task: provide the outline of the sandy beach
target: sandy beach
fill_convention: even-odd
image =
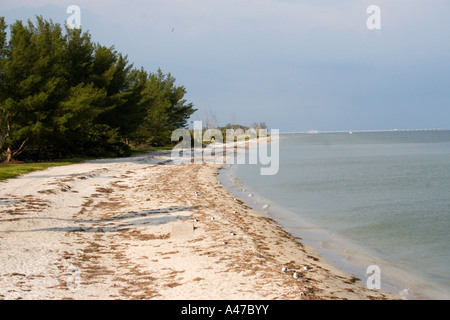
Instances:
[[[380,290],[368,290],[364,283],[335,268],[317,254],[316,250],[303,244],[284,230],[273,220],[234,198],[218,180],[219,164],[173,164],[168,153],[155,153],[129,158],[92,161],[35,172],[0,183],[0,299],[193,299],[269,299],[399,299],[399,296]],[[293,271],[301,272],[301,277],[293,278]]]

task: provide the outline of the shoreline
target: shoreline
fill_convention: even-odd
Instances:
[[[2,205],[0,216],[0,299],[84,299],[227,300],[368,299],[402,299],[399,295],[381,290],[370,290],[352,276],[334,267],[318,254],[316,249],[302,243],[278,224],[234,197],[218,178],[219,164],[172,164],[168,154],[153,152],[146,155],[122,159],[107,159],[53,168],[29,174],[0,184],[0,201]],[[293,278],[293,270],[302,272],[302,278]],[[282,272],[282,267],[289,268],[290,272]]]
[[[369,248],[364,248],[348,239],[342,237],[323,228],[315,223],[287,208],[282,204],[274,202],[269,193],[264,196],[260,195],[256,189],[240,180],[234,169],[235,165],[224,166],[222,181],[230,190],[232,194],[241,199],[253,209],[263,211],[267,216],[272,218],[283,228],[295,237],[308,244],[318,251],[321,256],[326,259],[339,269],[360,279],[367,279],[366,268],[371,265],[382,266],[382,274],[381,289],[398,296],[405,300],[420,300],[449,299],[448,292],[439,283],[430,281],[402,265],[390,262],[380,256],[373,250]]]
[[[324,258],[335,267],[361,280],[366,280],[368,276],[364,271],[369,265],[382,265],[384,271],[382,276],[381,289],[390,292],[394,294],[402,292],[401,299],[410,300],[435,299],[432,296],[427,295],[422,292],[411,292],[411,287],[405,286],[406,282],[399,282],[394,276],[386,277],[386,269],[389,275],[394,270],[393,274],[407,276],[410,281],[412,276],[391,266],[386,266],[387,262],[383,260],[371,253],[346,239],[341,238],[317,225],[312,223],[297,215],[280,205],[260,195],[242,182],[232,171],[232,168],[224,168],[221,174],[221,181],[230,191],[233,195],[241,199],[249,206],[256,210],[263,211],[267,217],[274,219],[281,227],[295,237],[301,239],[302,244],[307,244],[316,250],[320,256]],[[263,209],[265,205],[267,208]]]

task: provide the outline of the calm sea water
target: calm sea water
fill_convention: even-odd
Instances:
[[[301,134],[282,134],[280,141],[280,168],[278,174],[271,176],[259,175],[259,165],[234,165],[223,170],[220,178],[238,196],[257,209],[265,211],[291,233],[302,238],[304,242],[316,246],[323,255],[333,263],[358,277],[365,283],[367,267],[375,263],[381,269],[381,287],[396,292],[409,288],[408,298],[450,299],[450,130],[429,131],[404,131]]]

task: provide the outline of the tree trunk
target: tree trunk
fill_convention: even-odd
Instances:
[[[21,153],[24,149],[23,149],[25,145],[28,140],[28,138],[24,140],[21,145],[17,150],[13,152],[10,148],[9,146],[7,149],[7,157],[4,163],[8,163],[12,161],[14,157]]]
[[[10,148],[8,146],[7,151],[7,157],[5,161],[3,162],[7,163],[11,161],[12,157],[12,153]]]

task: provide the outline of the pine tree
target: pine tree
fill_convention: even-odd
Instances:
[[[36,27],[30,20],[25,27],[20,20],[11,26],[11,36],[8,55],[4,62],[5,98],[4,106],[9,115],[9,132],[6,140],[7,148],[7,160],[21,153],[27,145],[43,150],[52,148],[55,136],[55,129],[52,121],[59,102],[65,94],[66,77],[67,73],[63,65],[64,57],[62,34],[60,26],[44,20],[38,16]]]
[[[7,56],[8,52],[6,40],[7,32],[7,26],[4,17],[0,17],[0,149],[2,148],[9,131],[8,130],[8,111],[4,105],[6,98],[5,86],[6,87],[4,68],[5,60]]]
[[[150,74],[147,80],[146,86],[143,92],[143,97],[146,107],[146,113],[143,124],[138,129],[139,134],[147,138],[147,142],[156,145],[161,145],[170,141],[171,132],[176,128],[181,128],[187,126],[187,119],[196,111],[191,103],[187,104],[183,98],[186,92],[185,88],[175,86],[175,79],[170,73],[166,75],[159,69],[156,73]]]
[[[5,20],[0,18],[0,147],[6,154],[6,162],[16,157],[35,159],[78,155],[99,156],[123,156],[129,154],[128,142],[144,142],[161,145],[170,143],[170,135],[174,129],[185,126],[189,117],[195,112],[192,103],[187,103],[184,97],[186,91],[184,87],[175,85],[175,78],[159,70],[155,73],[148,73],[143,69],[134,69],[125,56],[117,52],[114,48],[92,43],[90,34],[81,30],[65,28],[65,35],[60,25],[37,16],[35,24],[28,20],[27,25],[18,20],[10,26],[10,38],[8,44]]]

